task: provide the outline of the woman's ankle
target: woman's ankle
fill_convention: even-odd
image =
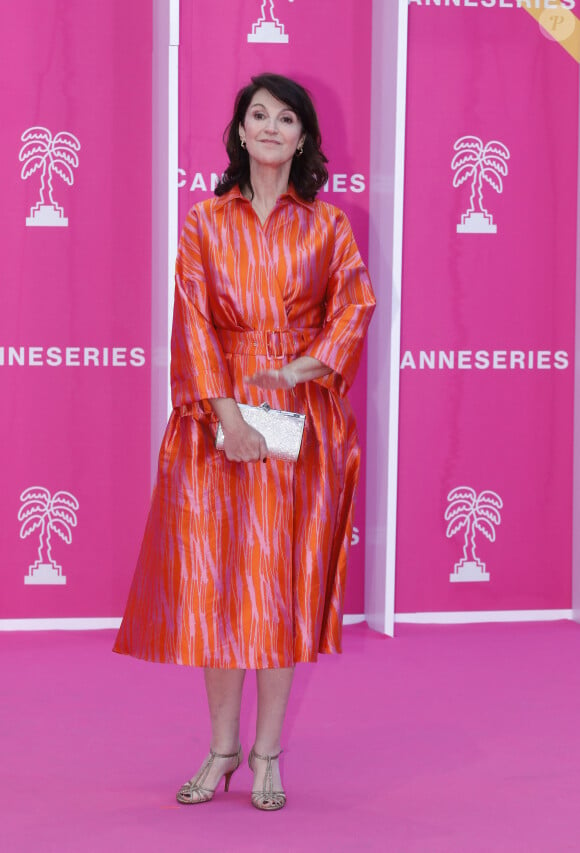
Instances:
[[[261,743],[257,740],[253,747],[254,752],[257,757],[261,756],[274,758],[278,756],[282,751],[280,743],[266,742]]]
[[[212,741],[210,745],[210,750],[214,755],[224,757],[234,757],[238,755],[240,748],[239,740],[232,742],[216,742]]]

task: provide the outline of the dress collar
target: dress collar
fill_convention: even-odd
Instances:
[[[248,203],[250,203],[248,199],[243,195],[239,186],[236,185],[223,195],[216,198],[215,204],[218,209],[228,203],[238,200]],[[308,202],[300,197],[291,183],[287,191],[279,197],[278,202],[282,200],[289,199],[309,210],[313,209],[313,202]]]

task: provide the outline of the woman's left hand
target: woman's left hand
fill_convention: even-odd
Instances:
[[[297,377],[288,365],[278,370],[259,371],[250,376],[244,377],[247,384],[254,385],[263,389],[270,390],[282,389],[284,390],[293,389],[297,383]]]

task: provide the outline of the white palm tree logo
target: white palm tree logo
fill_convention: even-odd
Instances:
[[[252,26],[252,31],[247,36],[247,41],[251,43],[288,43],[289,38],[285,31],[284,26],[274,14],[274,0],[262,0],[260,16],[258,20]],[[268,12],[266,12],[266,6],[269,4]]]
[[[57,204],[53,196],[52,175],[58,175],[68,186],[72,186],[74,182],[73,170],[79,166],[78,152],[81,146],[79,140],[71,133],[63,131],[58,133],[53,137],[50,131],[43,127],[31,127],[22,134],[21,139],[24,143],[19,153],[19,159],[23,164],[20,177],[25,180],[41,169],[40,200],[31,210],[26,222],[26,226],[68,226],[68,221],[61,206]],[[47,192],[48,198],[44,197]]]
[[[489,573],[485,571],[486,565],[477,557],[475,547],[475,537],[477,532],[482,533],[491,542],[495,542],[495,527],[501,524],[500,510],[503,505],[502,499],[495,492],[487,490],[477,495],[474,489],[462,486],[452,490],[447,497],[448,505],[444,517],[448,523],[446,535],[449,539],[461,529],[465,529],[463,552],[463,559],[454,565],[454,572],[450,574],[450,582],[489,581]]]
[[[487,183],[500,194],[503,192],[503,179],[508,173],[507,161],[510,157],[510,152],[504,144],[496,140],[491,140],[484,145],[479,137],[467,135],[460,138],[454,143],[455,154],[450,165],[454,173],[453,186],[457,188],[470,178],[472,179],[471,188],[470,203],[466,213],[461,216],[461,222],[456,229],[458,233],[497,233],[497,227],[493,222],[493,218],[483,205],[483,182]]]
[[[72,540],[72,528],[77,526],[76,512],[79,508],[79,503],[75,496],[66,491],[58,491],[52,497],[47,488],[36,486],[25,489],[20,496],[21,506],[17,518],[21,523],[20,538],[24,539],[31,535],[35,530],[39,530],[38,560],[29,567],[29,573],[24,579],[25,584],[66,584],[66,577],[62,575],[62,567],[57,564],[52,556],[51,533],[56,533],[65,543],[70,544]]]

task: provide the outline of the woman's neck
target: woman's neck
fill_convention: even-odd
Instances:
[[[290,169],[290,164],[281,168],[274,169],[260,166],[259,164],[251,164],[250,173],[250,178],[253,195],[250,199],[254,208],[263,222],[274,207],[278,198],[288,190],[288,185]],[[251,196],[250,188],[247,188],[247,196]]]

